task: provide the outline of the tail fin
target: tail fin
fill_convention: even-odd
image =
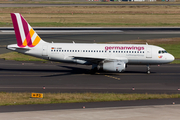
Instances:
[[[20,13],[11,13],[11,16],[13,24],[16,37],[17,41],[17,45],[22,48],[27,46],[30,47],[34,47],[41,41],[43,40],[38,36],[38,35],[28,23],[21,15]]]

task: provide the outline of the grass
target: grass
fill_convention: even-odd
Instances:
[[[175,61],[171,62],[171,64],[180,64],[180,60],[173,60]]]
[[[0,58],[2,59],[9,60],[22,61],[46,61],[46,60],[34,57],[27,55],[25,55],[20,53],[14,52],[9,52],[11,53],[0,54]]]
[[[70,103],[89,102],[95,102],[114,101],[120,101],[135,100],[139,100],[156,99],[175,98],[180,98],[180,94],[126,94],[108,93],[44,93],[44,97],[45,98],[41,99],[30,98],[31,94],[32,93],[11,93],[1,92],[0,95],[0,105],[18,105],[37,104],[43,104],[62,103]]]
[[[61,6],[59,7],[18,7],[4,8],[0,8],[0,26],[11,26],[12,28],[12,23],[9,12],[10,13],[14,12],[19,13],[21,13],[30,24],[34,27],[42,26],[47,27],[51,26],[52,27],[57,27],[55,26],[62,27],[94,27],[98,26],[103,27],[122,27],[129,26],[127,27],[140,26],[180,26],[180,6],[97,6]]]
[[[170,3],[168,2],[164,2],[160,0],[158,0],[154,2],[123,2],[125,1],[121,2],[116,1],[118,2],[82,2],[82,0],[37,0],[39,1],[35,0],[31,0],[27,1],[28,0],[24,1],[26,0],[13,0],[9,1],[5,0],[1,0],[0,3],[5,3],[18,4],[16,3],[23,4],[105,4],[103,5],[110,4],[131,4],[129,5],[134,4],[138,4],[136,3],[141,4],[165,4],[165,5]],[[180,1],[180,0],[176,0],[175,2],[171,2],[171,4],[178,4]]]

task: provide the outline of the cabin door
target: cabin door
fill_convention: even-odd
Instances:
[[[42,56],[48,56],[47,51],[47,46],[43,46]]]
[[[146,58],[152,58],[152,48],[151,47],[147,47],[146,56]]]

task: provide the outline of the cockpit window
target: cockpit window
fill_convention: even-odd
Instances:
[[[167,53],[167,51],[163,50],[159,50],[158,53],[160,54]]]

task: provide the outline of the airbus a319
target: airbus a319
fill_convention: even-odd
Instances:
[[[174,56],[166,52],[166,50],[160,47],[152,45],[144,44],[98,44],[72,43],[48,43],[41,39],[38,35],[23,17],[18,13],[11,13],[12,22],[13,24],[17,42],[17,44],[7,45],[7,49],[19,52],[25,54],[52,61],[75,63],[86,65],[92,65],[92,70],[96,71],[101,69],[105,71],[118,72],[122,72],[126,70],[127,65],[147,65],[147,73],[150,73],[149,65],[163,64],[172,62],[174,60]]]

